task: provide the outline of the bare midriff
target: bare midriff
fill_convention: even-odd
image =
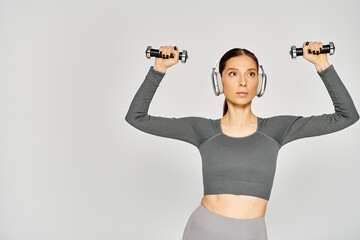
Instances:
[[[238,219],[246,219],[259,218],[265,216],[266,209],[268,200],[261,198],[253,196],[246,195],[226,194],[215,194],[213,195],[206,195],[202,198],[201,203],[203,206],[212,212],[226,217]]]

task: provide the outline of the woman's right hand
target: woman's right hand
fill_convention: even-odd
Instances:
[[[159,49],[159,53],[164,57],[169,56],[166,58],[155,57],[155,64],[154,69],[155,67],[155,66],[159,69],[166,69],[174,65],[179,62],[179,51],[177,47],[175,45],[176,50],[171,46],[161,46]],[[171,59],[170,56],[173,56]]]

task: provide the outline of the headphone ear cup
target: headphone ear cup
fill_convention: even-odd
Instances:
[[[214,92],[215,95],[218,96],[220,95],[222,90],[221,79],[221,74],[220,77],[220,81],[219,80],[219,76],[218,72],[216,72],[214,68],[213,68],[211,76],[212,78],[212,84]],[[220,82],[220,84],[218,83]]]
[[[218,94],[217,85],[216,77],[216,73],[213,67],[211,75],[213,89],[214,93],[217,97]]]
[[[217,80],[219,88],[219,94],[222,94],[223,93],[223,89],[222,80],[220,72],[216,72]]]
[[[256,95],[259,97],[262,87],[263,83],[263,74],[259,74],[258,77],[259,81],[258,79],[258,85]]]
[[[267,75],[265,73],[262,65],[260,65],[259,69],[261,69],[261,74],[259,74],[259,80],[258,84],[257,93],[256,95],[259,97],[262,97],[265,91],[266,86],[267,82]]]

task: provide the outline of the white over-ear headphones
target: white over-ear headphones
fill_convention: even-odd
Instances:
[[[223,87],[222,82],[221,75],[219,71],[216,71],[216,67],[220,60],[219,58],[212,69],[212,82],[215,95],[218,96],[223,93]],[[259,82],[258,81],[258,86],[256,94],[256,96],[260,97],[264,94],[266,86],[267,81],[267,77],[263,69],[263,66],[259,64],[259,70],[261,67],[261,73],[258,74]]]

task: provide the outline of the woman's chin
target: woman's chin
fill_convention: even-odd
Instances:
[[[244,106],[249,104],[250,102],[251,104],[251,99],[249,98],[235,98],[237,99],[229,100],[235,105],[244,105]]]

